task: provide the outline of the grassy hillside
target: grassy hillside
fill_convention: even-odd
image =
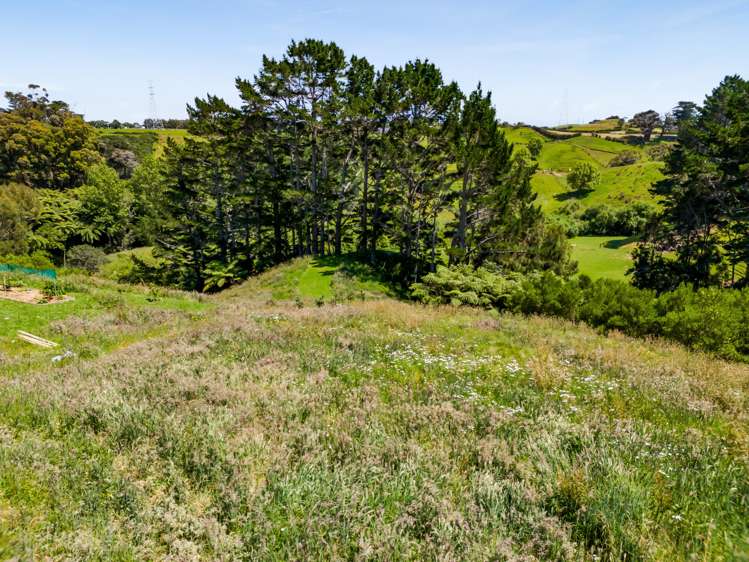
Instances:
[[[538,196],[538,202],[546,213],[551,214],[560,211],[565,205],[575,202],[581,212],[588,208],[601,205],[620,208],[635,202],[656,203],[649,188],[662,177],[662,162],[652,160],[645,149],[640,146],[610,140],[585,134],[566,139],[550,140],[528,127],[504,128],[508,140],[522,147],[532,138],[540,138],[544,143],[538,158],[539,169],[532,179],[532,185]],[[573,239],[573,257],[578,261],[580,272],[595,277],[623,279],[631,263],[632,242],[621,247],[611,248],[608,243],[616,245],[617,238],[605,237],[582,237]],[[589,192],[570,192],[567,187],[566,174],[579,162],[588,162],[600,171],[600,180]],[[611,160],[623,152],[634,152],[638,157],[638,161],[631,165],[610,167]],[[586,133],[608,126],[604,121],[586,129],[580,128],[575,130]]]
[[[183,142],[188,135],[187,131],[182,129],[160,129],[156,130],[140,129],[99,129],[99,138],[106,143],[110,143],[119,148],[126,148],[133,151],[139,159],[152,153],[159,157],[162,154],[168,140],[171,139],[178,143]]]
[[[626,272],[632,265],[631,253],[635,245],[635,239],[624,237],[588,236],[571,238],[573,260],[578,261],[578,272],[587,275],[593,279],[604,278],[626,280]]]
[[[601,119],[590,123],[580,124],[575,124],[559,127],[560,129],[575,132],[607,132],[616,130],[620,128],[619,126],[620,122],[619,119]]]
[[[544,143],[538,158],[539,170],[533,180],[533,185],[539,196],[539,201],[546,212],[553,212],[571,199],[577,199],[583,208],[605,203],[615,207],[637,201],[652,202],[653,198],[649,190],[652,184],[662,178],[662,163],[651,160],[641,147],[591,136],[579,136],[567,139],[555,140],[547,140],[530,128],[524,127],[504,128],[507,139],[516,144],[524,145],[533,137],[542,139]],[[601,180],[592,191],[580,194],[569,194],[566,185],[566,174],[579,162],[588,162],[598,168],[601,174]],[[640,159],[633,165],[617,167],[607,167],[616,155],[627,151],[636,153]]]
[[[502,129],[508,141],[514,144],[525,145],[533,138],[540,140],[542,142],[546,142],[546,138],[534,130],[528,127],[506,127]]]
[[[576,192],[568,192],[565,174],[556,171],[546,172],[538,172],[532,180],[532,184],[538,195],[538,201],[546,212],[554,212],[566,203],[574,200],[579,202],[582,208],[603,204],[618,207],[634,202],[653,202],[653,197],[649,190],[650,186],[661,178],[661,164],[656,162],[641,162],[628,166],[600,169],[601,177],[599,182],[591,191],[582,193]]]
[[[64,302],[42,305],[21,303],[0,298],[0,365],[13,367],[16,363],[27,366],[29,362],[49,363],[49,356],[59,354],[68,349],[83,357],[93,357],[116,347],[162,331],[169,325],[194,319],[208,309],[209,305],[194,295],[168,289],[140,287],[118,284],[107,280],[75,275],[63,277],[59,284],[70,299]],[[31,346],[16,337],[19,329],[59,343],[59,347],[52,352]],[[33,276],[20,276],[25,287],[42,287],[45,281]]]
[[[382,284],[377,298],[316,305],[332,288],[326,279],[345,274],[352,283],[375,283],[352,274],[350,265],[299,260],[201,304],[179,293],[158,322],[143,290],[90,280],[81,296],[104,291],[125,298],[122,321],[110,308],[71,310],[54,333],[79,351],[79,333],[107,333],[121,324],[131,339],[100,352],[51,364],[46,350],[44,363],[7,359],[0,380],[0,558],[111,560],[356,559],[733,560],[749,550],[749,367],[717,361],[670,345],[602,335],[569,323],[465,309],[423,307],[387,298]],[[162,326],[156,332],[143,328],[140,317]]]

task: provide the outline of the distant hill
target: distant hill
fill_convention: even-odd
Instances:
[[[519,146],[525,146],[533,137],[543,141],[543,147],[538,157],[539,169],[531,182],[539,197],[539,202],[545,211],[553,212],[570,200],[577,200],[583,208],[606,203],[614,207],[619,207],[636,201],[653,202],[653,197],[649,190],[653,183],[662,178],[662,162],[653,160],[642,146],[609,140],[586,134],[551,140],[530,127],[504,128],[509,141]],[[567,192],[566,175],[578,162],[588,162],[598,168],[602,178],[591,192],[583,194],[574,194]],[[629,165],[613,167],[608,166],[616,156],[625,152],[632,152],[638,157],[637,162]]]
[[[115,148],[131,150],[139,160],[150,154],[161,156],[169,138],[181,144],[189,134],[185,129],[98,129],[100,142]]]
[[[622,128],[623,123],[621,119],[614,117],[595,120],[585,124],[574,124],[557,127],[557,129],[566,130],[574,132],[606,132],[618,130]]]

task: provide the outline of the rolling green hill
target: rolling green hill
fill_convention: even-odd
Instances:
[[[106,143],[118,148],[125,148],[134,152],[140,160],[144,157],[150,154],[161,156],[169,138],[178,143],[184,142],[184,139],[189,135],[186,130],[180,129],[99,129],[99,137],[102,142]]]
[[[0,333],[0,559],[138,560],[345,559],[727,560],[740,558],[749,548],[749,476],[748,451],[749,368],[684,350],[679,346],[600,333],[568,322],[464,308],[422,306],[391,299],[385,285],[357,273],[355,264],[297,260],[220,295],[203,299],[75,276],[72,305],[0,304],[0,321],[14,324]],[[33,330],[64,345],[51,351],[15,341],[13,330],[33,320]],[[371,293],[332,301],[336,276]],[[52,361],[65,348],[76,355]]]
[[[606,203],[616,206],[636,201],[652,202],[653,198],[648,190],[654,182],[661,178],[662,163],[650,159],[647,153],[642,147],[585,135],[566,139],[554,140],[547,139],[532,129],[526,127],[504,128],[507,139],[516,144],[525,146],[530,138],[540,138],[544,143],[538,158],[539,169],[533,182],[544,210],[552,212],[559,207],[568,199],[565,176],[578,162],[589,162],[601,171],[601,182],[589,193],[575,196],[583,207]],[[639,158],[637,162],[628,166],[608,167],[612,159],[623,152],[635,152]]]
[[[608,132],[616,130],[620,128],[620,119],[601,119],[590,123],[580,124],[573,124],[559,127],[559,129],[575,132]]]
[[[564,139],[550,140],[528,127],[504,128],[508,140],[522,147],[532,138],[540,138],[543,142],[542,150],[537,158],[539,169],[532,179],[532,185],[538,196],[538,202],[546,213],[552,214],[561,210],[566,205],[574,201],[581,211],[591,207],[602,205],[618,208],[637,202],[656,204],[649,190],[654,183],[662,178],[662,162],[652,160],[645,149],[640,146],[605,139],[586,134]],[[632,243],[617,248],[607,247],[604,243],[617,239],[610,237],[581,237],[573,240],[574,258],[578,261],[580,272],[596,277],[624,278],[624,274],[631,262],[629,255],[634,247]],[[591,191],[584,192],[570,192],[567,187],[566,174],[579,162],[588,162],[600,171],[600,180]],[[634,152],[638,157],[638,161],[630,165],[609,167],[611,160],[623,152]]]

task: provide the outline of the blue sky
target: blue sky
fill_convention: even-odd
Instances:
[[[549,1],[525,2],[380,0],[376,2],[325,0],[296,1],[250,0],[36,0],[32,2],[7,2],[0,11],[0,90],[19,89],[32,82],[46,86],[55,98],[64,99],[89,119],[141,120],[149,115],[148,83],[153,81],[160,116],[182,117],[187,102],[208,92],[236,101],[232,80],[237,76],[250,77],[257,71],[262,53],[279,56],[292,38],[313,37],[337,42],[347,52],[365,56],[377,66],[399,64],[416,57],[431,59],[466,91],[480,81],[492,91],[501,119],[551,125],[583,121],[614,114],[629,116],[642,109],[668,110],[679,99],[699,101],[728,73],[749,77],[749,0],[679,1]]]

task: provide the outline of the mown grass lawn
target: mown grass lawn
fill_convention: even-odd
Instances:
[[[563,321],[498,314],[477,309],[421,306],[386,298],[316,303],[297,297],[298,283],[281,301],[283,280],[295,280],[311,292],[333,265],[299,260],[211,299],[211,314],[196,321],[167,322],[168,330],[88,359],[76,358],[54,369],[12,366],[0,375],[0,557],[25,559],[174,560],[404,559],[501,560],[739,560],[749,547],[749,367],[716,360],[674,345],[602,334]]]
[[[587,275],[593,279],[601,278],[618,279],[623,280],[627,279],[626,272],[632,265],[631,253],[635,246],[636,240],[626,237],[592,236],[571,238],[570,243],[572,247],[572,259],[578,262],[579,273]]]

